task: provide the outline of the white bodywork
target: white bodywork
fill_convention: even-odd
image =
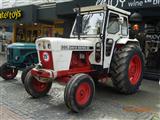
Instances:
[[[130,39],[126,38],[122,38],[118,40],[117,43],[118,44],[127,44],[129,42],[135,42],[139,44],[139,41],[136,39]]]
[[[94,43],[88,40],[83,40],[71,39],[59,38],[47,37],[45,38],[41,38],[36,41],[36,49],[39,51],[52,51],[53,60],[54,68],[55,71],[66,70],[68,70],[70,66],[71,58],[73,50],[74,51],[93,51],[93,50],[81,48],[82,46],[89,47],[93,47],[94,49]],[[49,44],[51,45],[51,48],[47,48],[48,43]],[[79,47],[79,49],[75,49],[75,45],[77,47]],[[45,45],[46,46],[44,50],[43,45]],[[39,59],[40,61],[40,57],[38,52]],[[38,45],[42,44],[41,45],[41,46]],[[90,59],[92,59],[91,57]],[[41,64],[41,61],[40,62]]]

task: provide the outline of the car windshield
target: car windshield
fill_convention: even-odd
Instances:
[[[82,22],[80,23],[82,23],[81,27],[82,27],[81,29],[81,33],[79,34],[84,35],[97,35],[101,33],[103,24],[104,14],[103,12],[100,12],[96,13],[91,13],[83,15],[82,16],[82,20],[81,18]],[[73,30],[73,35],[77,35],[78,34],[77,31],[79,31],[75,28],[77,28],[76,26],[78,25],[75,25],[74,32]]]

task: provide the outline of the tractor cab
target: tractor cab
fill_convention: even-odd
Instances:
[[[93,42],[95,46],[94,47],[94,51],[92,55],[93,59],[91,60],[92,64],[96,65],[100,65],[104,68],[109,68],[111,59],[113,54],[112,54],[116,45],[116,44],[120,43],[121,44],[125,44],[129,41],[128,17],[130,14],[130,12],[125,11],[121,9],[105,4],[101,5],[86,7],[73,9],[77,12],[77,17],[71,33],[71,38],[77,38],[80,40],[88,40]],[[136,39],[135,42],[137,42]],[[129,40],[132,41],[134,40]]]
[[[103,34],[105,34],[105,30],[108,34],[114,34],[118,33],[125,37],[128,37],[128,17],[130,14],[131,13],[118,8],[105,4],[101,5],[93,6],[88,7],[76,8],[73,10],[77,12],[77,17],[75,22],[71,33],[71,37],[74,37],[79,36],[82,38],[91,38],[102,37]],[[121,31],[120,28],[120,27],[122,27]]]

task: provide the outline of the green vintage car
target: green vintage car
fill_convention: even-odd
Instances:
[[[23,71],[21,76],[22,82],[23,82],[26,75],[29,70],[33,68],[34,64],[38,63],[38,58],[35,44],[31,43],[14,43],[7,46],[7,62],[3,64],[0,68],[0,75],[3,79],[8,80],[14,79],[16,76],[18,72],[18,70],[19,70]]]

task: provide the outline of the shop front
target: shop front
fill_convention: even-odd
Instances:
[[[142,48],[145,55],[146,64],[146,68],[145,75],[147,78],[156,79],[160,79],[160,36],[160,6],[160,0],[112,0],[108,0],[109,3],[114,6],[119,7],[126,10],[130,11],[132,14],[130,18],[131,27],[130,32],[130,37],[135,38],[136,38],[140,41],[141,45]]]
[[[2,39],[2,40],[15,42],[18,40],[16,40],[17,36],[17,30],[16,32],[18,25],[21,25],[26,24],[30,25],[36,22],[37,21],[37,17],[36,17],[37,12],[36,11],[37,7],[33,5],[29,6],[27,6],[12,8],[0,10],[0,26],[3,28],[8,28],[8,27],[12,29],[11,34],[12,32],[12,36],[11,36],[6,39]],[[7,32],[9,32],[5,30],[4,35],[7,36]]]
[[[9,43],[16,42],[35,42],[35,40],[39,37],[48,37],[59,36],[63,37],[64,29],[63,27],[64,21],[63,19],[59,19],[56,15],[56,7],[52,5],[48,4],[48,5],[39,5],[40,6],[32,5],[24,6],[12,8],[4,9],[0,10],[0,52],[3,52],[4,50],[4,45]]]

